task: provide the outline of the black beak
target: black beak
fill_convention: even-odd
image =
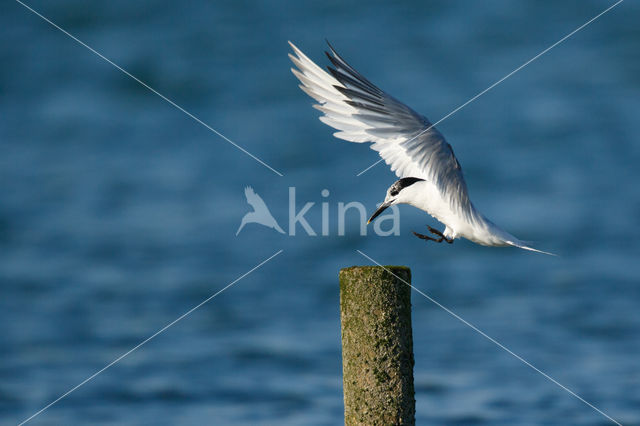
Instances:
[[[367,223],[368,224],[371,222],[385,210],[393,203],[390,200],[389,202],[385,202],[382,204],[380,206],[375,212],[369,219]]]

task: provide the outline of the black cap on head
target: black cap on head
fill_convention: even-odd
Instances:
[[[395,196],[404,188],[405,188],[419,181],[424,181],[424,179],[412,177],[405,177],[407,178],[402,178],[397,181],[391,186],[390,191],[390,195]]]

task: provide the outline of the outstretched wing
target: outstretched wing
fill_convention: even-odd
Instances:
[[[333,66],[328,67],[330,74],[321,69],[289,41],[295,55],[288,55],[298,69],[292,68],[292,72],[301,82],[300,89],[320,103],[313,106],[324,113],[319,120],[338,130],[333,136],[352,142],[373,142],[371,148],[377,151],[398,177],[419,177],[434,183],[455,210],[468,212],[469,202],[467,189],[460,166],[450,146],[441,134],[428,120],[374,85],[341,58],[331,45],[326,53]]]
[[[260,196],[256,193],[250,185],[245,188],[245,196],[249,205],[253,207],[254,211],[258,212],[268,210],[264,202]]]

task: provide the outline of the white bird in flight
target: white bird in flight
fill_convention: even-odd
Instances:
[[[375,86],[340,57],[329,43],[330,52],[325,52],[333,66],[327,66],[330,75],[318,66],[293,44],[289,42],[295,55],[288,55],[297,68],[291,68],[292,72],[301,82],[300,88],[319,103],[313,106],[325,114],[319,118],[322,122],[338,130],[333,136],[355,143],[372,142],[371,148],[377,151],[399,178],[387,191],[384,201],[370,218],[369,223],[391,205],[405,203],[425,211],[446,226],[444,232],[428,227],[434,237],[413,232],[420,239],[452,243],[455,238],[462,237],[481,245],[492,246],[510,246],[545,254],[553,254],[533,248],[502,229],[489,220],[476,209],[470,200],[461,167],[450,146],[439,131],[424,117]]]

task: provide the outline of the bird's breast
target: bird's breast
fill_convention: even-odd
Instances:
[[[472,203],[468,203],[467,207],[461,207],[455,208],[447,197],[433,184],[429,183],[424,185],[419,196],[414,198],[409,204],[426,212],[446,226],[445,235],[452,238],[462,237],[482,245],[503,245],[503,235],[505,232],[489,221],[480,213],[476,210]]]
[[[445,225],[455,231],[457,228],[462,218],[453,210],[449,201],[441,193],[435,185],[429,182],[425,182],[421,189],[420,194],[409,202],[409,204],[426,212]]]

